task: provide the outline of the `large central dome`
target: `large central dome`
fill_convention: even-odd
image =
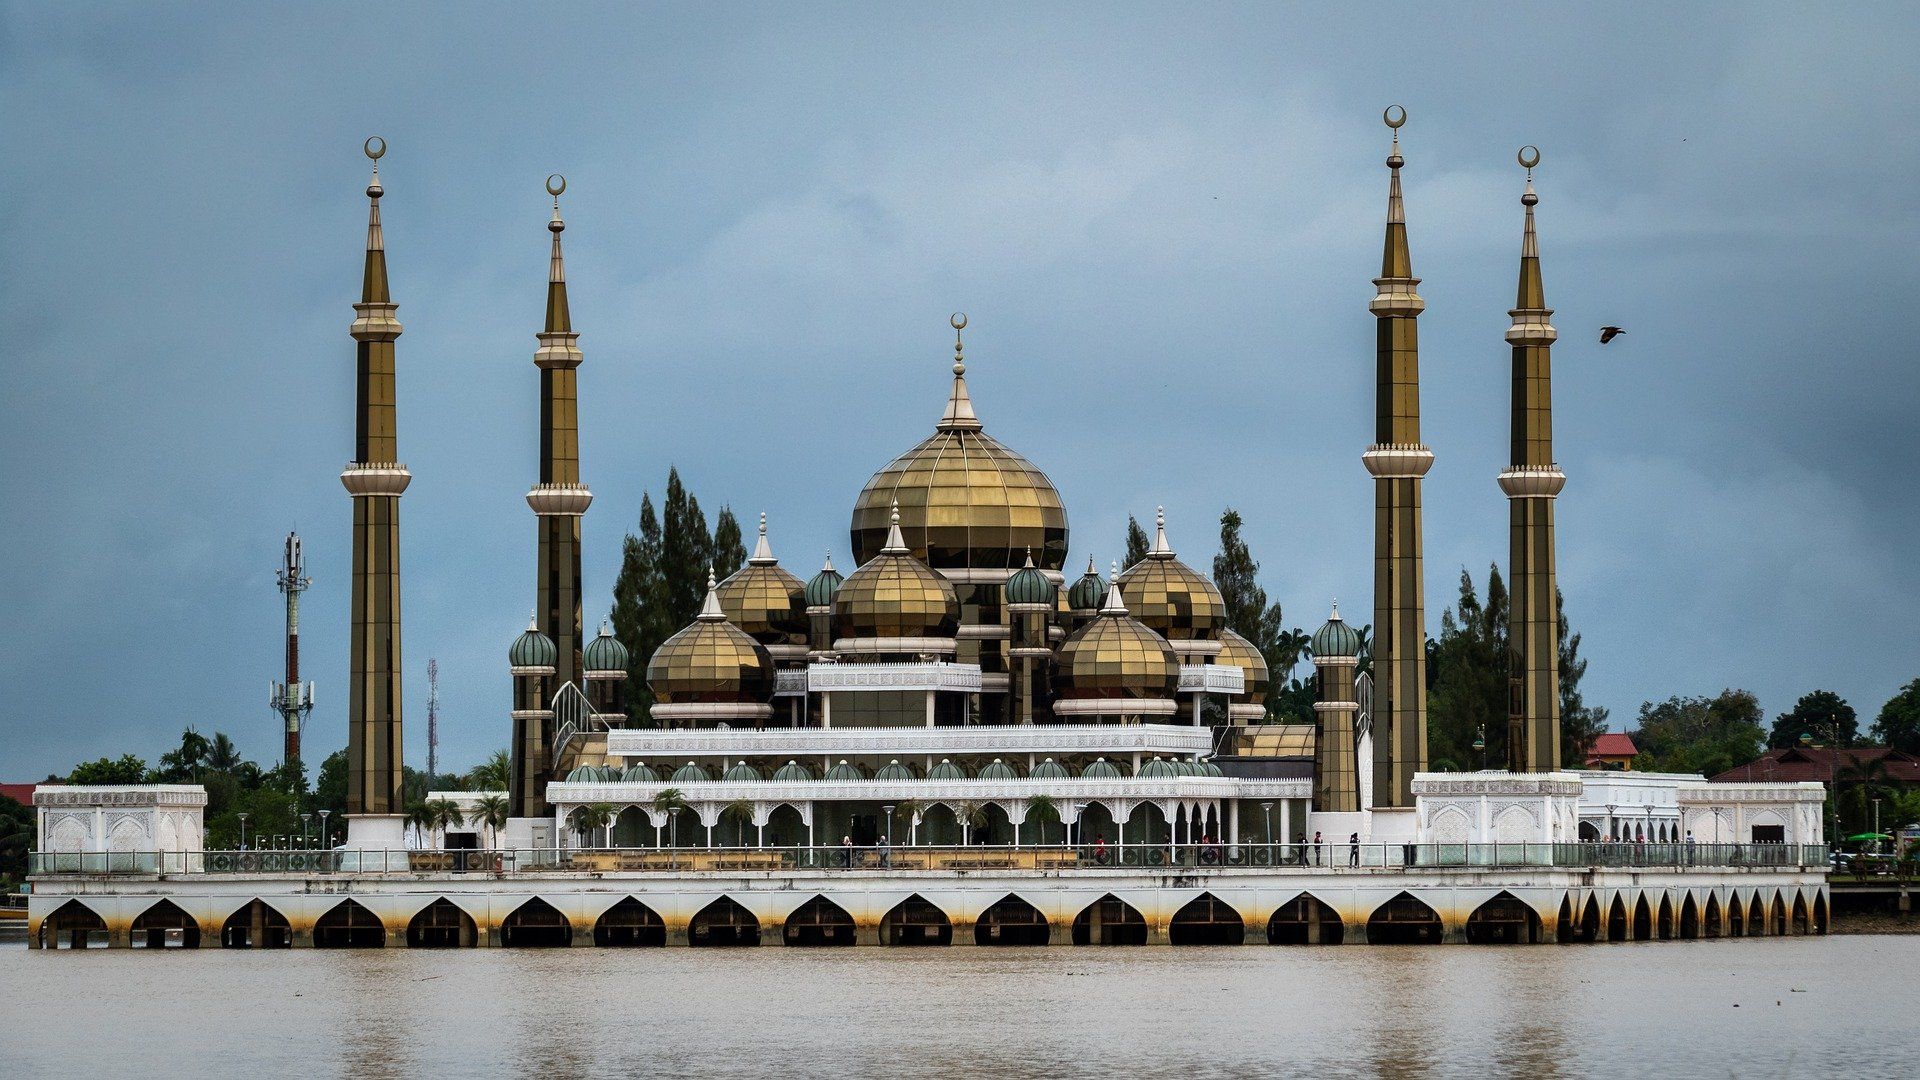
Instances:
[[[973,409],[964,379],[964,364],[956,360],[951,397],[935,433],[878,471],[862,490],[852,515],[851,540],[856,562],[863,563],[879,554],[886,543],[894,505],[898,502],[900,530],[912,554],[936,570],[1013,571],[1023,566],[1030,550],[1037,566],[1058,571],[1064,564],[1068,539],[1066,512],[1059,494],[1045,474],[1020,455],[984,433]]]

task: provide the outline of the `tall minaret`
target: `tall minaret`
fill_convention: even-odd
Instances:
[[[569,683],[582,683],[581,519],[592,499],[590,491],[580,483],[577,408],[577,369],[583,358],[570,322],[561,235],[565,228],[558,202],[566,187],[565,177],[553,173],[545,183],[552,200],[550,264],[544,330],[535,336],[539,344],[534,357],[540,380],[539,482],[529,491],[526,500],[538,519],[537,624],[556,648],[549,686],[555,691]],[[516,771],[510,790],[515,800],[513,816],[544,815],[544,801],[536,798],[531,806],[520,805],[522,792],[544,790],[543,779],[550,768],[550,731],[516,732],[514,747],[527,750],[514,756]]]
[[[1541,158],[1537,149],[1528,145],[1517,156],[1528,175],[1523,199],[1525,220],[1516,305],[1505,337],[1512,351],[1511,464],[1497,479],[1510,501],[1510,706],[1507,768],[1515,772],[1553,771],[1560,767],[1560,724],[1558,670],[1558,604],[1555,566],[1554,505],[1566,479],[1555,462],[1552,449],[1550,347],[1557,336],[1545,305],[1534,216],[1537,200],[1530,174]]]
[[[402,846],[403,792],[399,499],[411,480],[409,471],[398,462],[394,343],[402,331],[389,291],[379,201],[383,194],[376,163],[387,149],[384,140],[373,136],[363,147],[375,164],[369,187],[370,210],[361,299],[350,332],[357,343],[356,456],[340,477],[353,501],[350,685],[347,794],[348,846]]]
[[[1395,131],[1387,163],[1391,173],[1382,273],[1374,282],[1378,293],[1369,306],[1377,321],[1376,441],[1363,455],[1363,463],[1376,482],[1373,678],[1374,806],[1412,808],[1412,776],[1427,765],[1424,608],[1422,554],[1421,479],[1431,467],[1433,455],[1420,438],[1417,330],[1415,321],[1425,306],[1412,275],[1400,181],[1401,155],[1396,132],[1406,119],[1403,107],[1387,108],[1383,119]]]

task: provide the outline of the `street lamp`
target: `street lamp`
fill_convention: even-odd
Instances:
[[[301,814],[302,826],[302,831],[301,836],[303,848],[310,847],[309,834],[309,829],[313,815],[311,812]]]
[[[892,848],[892,835],[893,821],[895,806],[892,804],[887,804],[883,807],[887,818],[887,827],[886,838],[888,847]]]
[[[1486,770],[1486,743],[1484,737],[1484,723],[1478,727],[1478,733],[1471,747],[1479,754],[1481,772]]]
[[[1271,813],[1273,804],[1270,800],[1262,802],[1265,825],[1265,837],[1270,854],[1273,849],[1273,839]]]
[[[328,820],[331,810],[323,809],[318,812],[321,819],[321,844],[322,848],[331,848],[330,836],[328,829]]]
[[[246,850],[246,821],[249,815],[243,812],[238,814],[239,828],[239,849],[243,851]]]

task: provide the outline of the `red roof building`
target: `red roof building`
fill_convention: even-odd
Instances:
[[[34,783],[0,783],[0,797],[10,798],[23,805],[31,807],[33,793],[38,784]]]
[[[1586,763],[1588,768],[1630,770],[1634,759],[1637,754],[1637,749],[1630,736],[1624,733],[1608,732],[1598,736],[1588,751]]]
[[[1884,761],[1884,780],[1897,784],[1920,784],[1920,758],[1895,750],[1877,747],[1845,748],[1792,747],[1770,750],[1754,761],[1711,777],[1712,782],[1787,782],[1810,781],[1829,783],[1837,776],[1844,776],[1857,763]]]

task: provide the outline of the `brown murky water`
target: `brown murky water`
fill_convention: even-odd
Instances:
[[[0,1061],[12,1076],[386,1077],[712,1075],[857,1076],[1244,1076],[1625,1077],[1917,1076],[1920,1046],[1913,1033],[1920,937],[1836,938],[1532,947],[1335,947],[747,950],[371,951],[28,952],[17,940],[0,943]]]

